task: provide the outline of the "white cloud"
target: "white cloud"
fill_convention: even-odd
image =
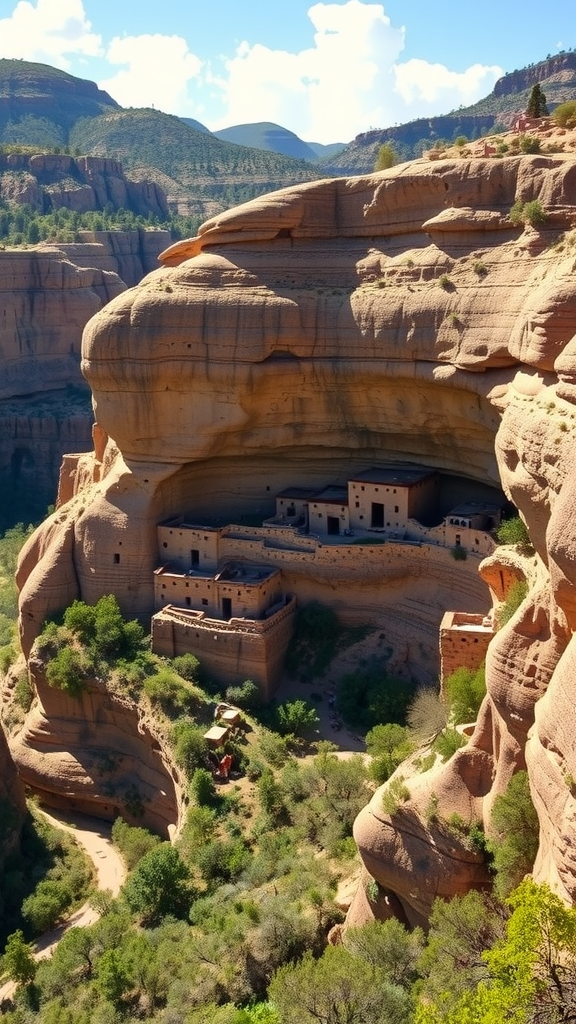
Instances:
[[[346,141],[363,131],[384,127],[422,116],[445,113],[449,109],[474,102],[490,91],[496,79],[504,72],[499,68],[476,65],[459,74],[442,66],[416,60],[399,63],[405,40],[405,27],[393,27],[383,5],[349,0],[345,3],[317,3],[309,8],[308,14],[315,30],[313,47],[294,54],[244,42],[226,64],[227,79],[222,85],[226,107],[225,114],[209,126],[214,129],[244,122],[272,121],[289,128],[307,140],[323,142]]]
[[[50,0],[37,0],[36,6],[26,0],[20,0],[9,18],[0,19],[0,54],[6,58],[17,58],[48,63],[66,70],[72,66],[68,55],[88,57],[98,56],[101,52],[101,37],[92,32],[92,27],[85,14],[82,0],[58,0],[57,4]]]
[[[396,84],[395,90],[407,106],[417,105],[420,116],[425,116],[429,112],[426,108],[426,104],[438,111],[446,112],[461,104],[470,104],[490,92],[496,79],[504,73],[498,65],[489,67],[477,64],[470,67],[461,73],[451,71],[441,64],[432,64],[416,58],[393,68]]]
[[[198,78],[203,62],[189,50],[186,40],[179,36],[145,35],[116,37],[111,41],[106,54],[107,61],[113,65],[127,66],[108,79],[99,81],[99,86],[104,89],[123,106],[143,107],[152,105],[165,112],[185,115],[188,111],[187,87],[190,81]]]

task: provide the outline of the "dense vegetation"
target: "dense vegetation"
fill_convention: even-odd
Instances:
[[[455,815],[445,822],[432,800],[428,820],[492,864],[495,895],[477,893],[435,904],[428,937],[393,920],[347,931],[341,946],[326,945],[329,929],[343,920],[334,900],[337,884],[357,869],[352,823],[378,783],[387,780],[407,757],[415,758],[411,770],[426,772],[438,756],[452,756],[452,735],[465,742],[453,724],[475,715],[484,691],[483,673],[457,673],[447,681],[444,701],[432,689],[409,694],[398,682],[382,687],[385,665],[359,666],[354,678],[364,686],[362,701],[378,719],[366,736],[370,765],[359,755],[340,761],[331,743],[309,739],[316,712],[303,698],[263,708],[249,679],[234,689],[253,709],[244,713],[248,727],[216,753],[230,752],[234,770],[228,784],[218,779],[202,733],[212,718],[214,688],[191,654],[169,662],[151,655],[140,624],[123,620],[114,597],[108,594],[91,607],[76,600],[56,623],[48,623],[37,645],[51,683],[77,693],[95,672],[139,701],[148,701],[189,782],[189,807],[184,830],[174,846],[118,818],[112,833],[131,871],[118,900],[101,893],[97,903],[102,916],[94,926],[67,931],[50,960],[35,963],[27,943],[35,931],[50,924],[86,893],[85,868],[43,862],[38,852],[22,851],[35,869],[14,862],[4,937],[10,932],[0,967],[19,984],[14,1005],[3,1012],[8,1024],[112,1024],[135,1018],[163,1024],[420,1024],[497,1024],[497,1005],[511,1006],[514,993],[518,1009],[513,1024],[565,1021],[563,998],[571,999],[576,981],[576,922],[551,891],[520,880],[532,868],[539,830],[525,773],[517,773],[493,808],[494,840],[488,841],[477,822],[469,826]],[[352,639],[325,610],[315,604],[302,616],[292,656],[311,657],[320,674],[326,670],[327,652]],[[398,772],[384,791],[383,809],[395,815],[410,791]],[[7,566],[25,532],[22,528],[5,542]],[[377,881],[367,878],[366,895],[371,902],[380,899]],[[434,734],[444,738],[444,749],[421,745]],[[354,685],[346,682],[337,700],[352,700]]]
[[[117,210],[91,211],[80,213],[63,207],[45,214],[32,209],[29,205],[14,206],[0,201],[0,246],[34,245],[41,241],[60,242],[81,241],[80,231],[146,230],[161,229],[169,230],[173,240],[194,235],[200,223],[201,217],[182,216],[174,214],[166,221],[151,217],[146,218],[124,209]]]

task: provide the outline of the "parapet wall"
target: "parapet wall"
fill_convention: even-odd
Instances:
[[[443,690],[446,678],[459,668],[464,667],[473,671],[479,668],[485,658],[489,644],[495,632],[491,619],[482,615],[448,611],[444,614],[440,627],[441,691]]]
[[[260,687],[264,699],[269,700],[280,678],[286,651],[293,632],[296,601],[291,597],[281,610],[264,620],[231,619],[227,622],[207,617],[203,612],[189,611],[169,605],[152,617],[152,646],[155,653],[171,658],[188,653],[194,654],[200,661],[204,670],[223,686],[237,685],[250,678]]]

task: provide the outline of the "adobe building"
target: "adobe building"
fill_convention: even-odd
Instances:
[[[446,679],[458,669],[464,667],[475,672],[485,660],[489,644],[496,632],[492,616],[461,612],[447,611],[443,616],[440,627],[441,694],[443,694]]]
[[[341,583],[351,571],[355,581],[364,573],[369,580],[400,556],[401,545],[432,546],[436,549],[462,545],[475,555],[488,554],[495,546],[490,532],[500,520],[500,507],[471,502],[460,505],[443,518],[440,509],[440,472],[404,462],[358,471],[346,484],[331,484],[318,489],[289,486],[276,496],[276,514],[257,526],[197,524],[191,516],[182,515],[158,524],[159,566],[154,573],[153,651],[169,657],[187,653],[195,653],[209,673],[224,686],[237,684],[250,677],[268,698],[280,678],[286,651],[293,629],[296,601],[294,594],[286,593],[285,579],[291,578],[291,590],[301,581],[309,601],[308,576],[326,578],[330,566]],[[362,537],[363,547],[355,548],[352,570],[349,546]],[[464,641],[477,646],[467,623]],[[373,535],[380,547],[369,546]]]

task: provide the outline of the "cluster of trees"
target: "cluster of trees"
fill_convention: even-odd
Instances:
[[[0,202],[0,244],[8,246],[34,245],[41,241],[60,242],[73,242],[79,240],[81,231],[123,231],[141,229],[151,230],[160,228],[170,231],[171,237],[175,240],[196,234],[201,218],[174,214],[165,222],[154,216],[143,217],[125,209],[115,210],[108,208],[102,211],[89,211],[81,213],[64,208],[58,208],[46,213],[41,213],[26,204],[16,205]]]

